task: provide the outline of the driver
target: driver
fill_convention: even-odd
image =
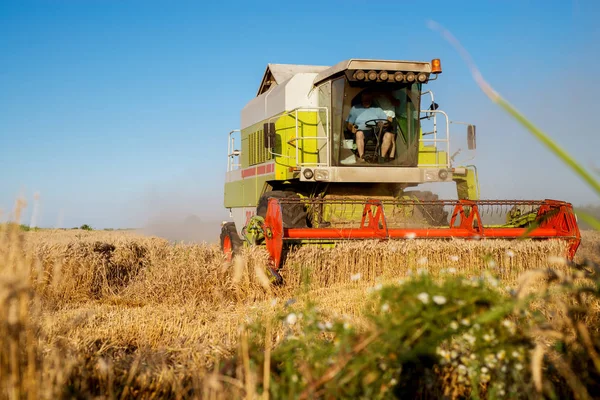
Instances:
[[[381,107],[376,106],[372,106],[373,100],[373,94],[364,90],[361,94],[361,104],[357,106],[353,106],[350,111],[347,121],[348,129],[354,134],[358,150],[358,163],[365,162],[364,157],[365,132],[369,135],[373,135],[372,129],[367,129],[366,122],[370,120],[376,119],[392,121],[392,117],[388,117]],[[382,140],[381,151],[382,154],[387,154],[393,142],[394,136],[391,132],[385,132]]]

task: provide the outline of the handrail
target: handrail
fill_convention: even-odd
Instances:
[[[234,164],[234,157],[239,157],[241,153],[240,150],[235,150],[235,139],[232,135],[236,132],[241,132],[240,129],[234,129],[228,133],[228,151],[227,168],[227,172],[230,172],[237,168],[241,166],[239,162]]]
[[[316,163],[307,163],[307,165],[324,166],[329,165],[330,156],[329,135],[330,128],[329,115],[329,111],[328,107],[298,107],[288,111],[283,111],[271,117],[267,121],[268,124],[284,115],[293,115],[295,119],[295,137],[289,141],[297,141],[309,139],[324,139],[326,148],[326,162]],[[305,137],[299,137],[298,111],[313,112],[319,112],[325,110],[326,118],[326,131],[325,136]],[[295,157],[297,165],[302,166],[304,163],[299,162],[299,147],[295,145]],[[269,147],[268,152],[272,155],[291,159],[292,157],[286,155],[273,152]]]
[[[445,167],[450,168],[450,148],[449,125],[449,117],[444,111],[440,110],[420,110],[420,112],[425,112],[437,114],[437,113],[441,114],[445,117],[446,123],[446,133],[445,138],[441,139],[437,139],[437,129],[435,129],[433,133],[434,137],[433,139],[428,139],[422,138],[420,142],[425,142],[437,144],[438,142],[442,143],[446,142],[446,150],[447,154]],[[430,164],[422,165],[420,166],[436,166],[445,165],[439,163],[439,154],[437,151],[437,145],[436,147],[436,164],[428,165]]]

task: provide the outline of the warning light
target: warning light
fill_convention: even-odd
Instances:
[[[439,74],[443,72],[442,71],[441,63],[440,59],[433,59],[431,63],[431,68],[432,68],[431,72],[435,74]]]

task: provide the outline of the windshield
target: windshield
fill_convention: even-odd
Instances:
[[[332,144],[333,166],[416,166],[418,154],[419,120],[419,111],[421,84],[386,84],[368,88],[351,87],[341,79],[333,82],[332,93],[333,139]]]

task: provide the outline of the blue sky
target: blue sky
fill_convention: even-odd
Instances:
[[[477,163],[483,198],[560,198],[577,204],[598,203],[598,198],[552,155],[484,96],[472,79],[464,62],[447,41],[426,25],[431,18],[449,29],[466,47],[489,82],[587,167],[600,167],[597,155],[600,145],[596,112],[600,82],[596,69],[600,61],[600,6],[594,1],[475,1],[418,3],[402,1],[373,4],[361,1],[247,2],[184,2],[72,0],[0,1],[0,209],[9,212],[20,194],[29,201],[24,222],[29,222],[35,192],[40,195],[37,225],[70,227],[87,223],[97,228],[142,226],[151,218],[196,214],[210,222],[228,216],[221,203],[226,159],[226,132],[239,126],[240,109],[254,96],[267,63],[332,65],[348,57],[424,60],[441,57],[444,72],[431,86],[441,107],[455,120],[475,122],[478,132]],[[452,187],[439,188],[442,194],[452,192]]]

